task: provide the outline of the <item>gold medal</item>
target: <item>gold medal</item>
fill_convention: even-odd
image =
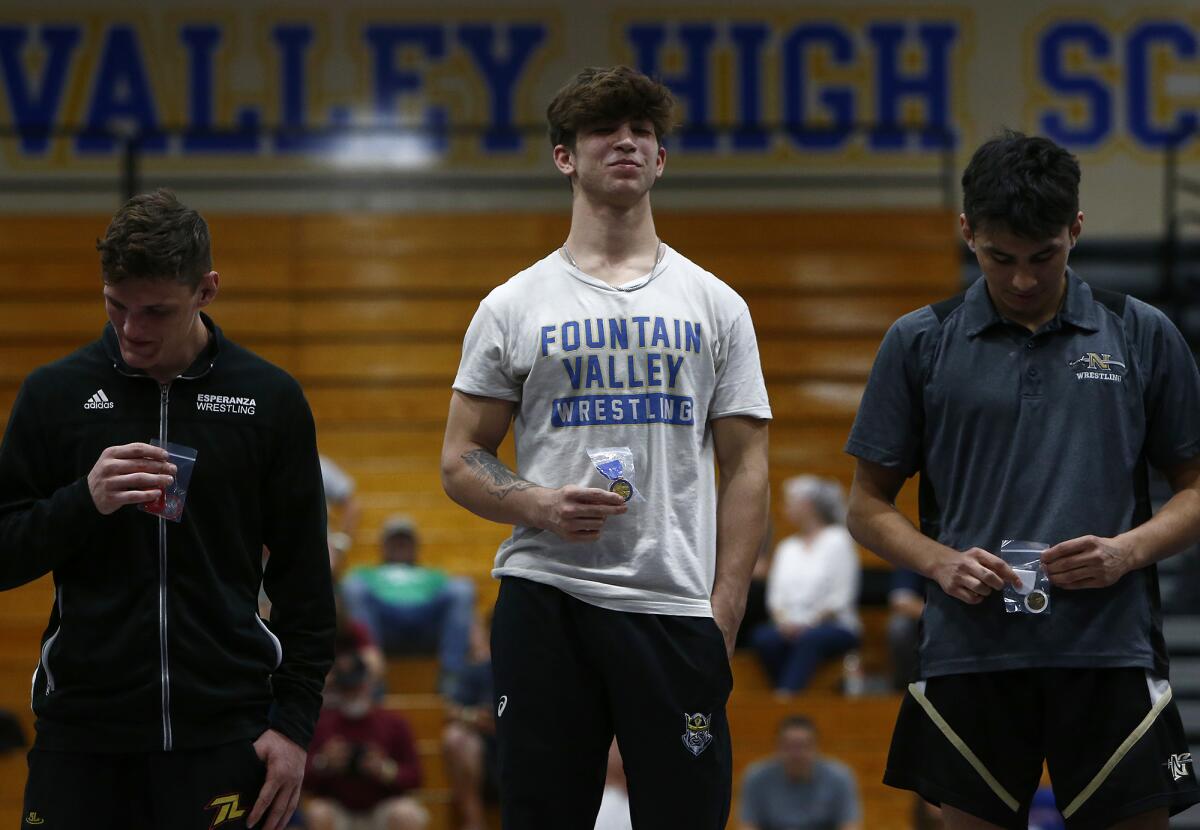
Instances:
[[[613,492],[621,496],[626,502],[630,500],[634,492],[632,484],[628,481],[622,478],[617,478],[612,484],[609,489]]]

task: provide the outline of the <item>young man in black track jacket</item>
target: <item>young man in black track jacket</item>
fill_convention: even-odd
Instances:
[[[166,190],[132,199],[117,214],[99,243],[109,324],[98,341],[29,375],[16,399],[0,453],[0,588],[14,588],[52,571],[56,592],[31,688],[38,735],[30,757],[22,826],[53,830],[86,827],[199,828],[285,825],[298,801],[305,756],[320,706],[323,680],[332,661],[334,612],[326,543],[326,518],[312,415],[298,384],[285,372],[228,340],[201,310],[218,291],[205,221]],[[189,448],[196,456],[178,522],[138,508],[162,503],[182,462],[151,442]],[[269,627],[256,614],[260,581],[274,604]]]

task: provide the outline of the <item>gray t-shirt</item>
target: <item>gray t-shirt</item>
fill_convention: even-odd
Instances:
[[[761,830],[836,830],[845,823],[858,821],[862,815],[855,779],[849,768],[834,759],[820,758],[815,763],[811,777],[804,780],[788,778],[781,763],[776,759],[761,761],[748,768],[743,780],[740,807],[740,821],[754,825]]]
[[[996,554],[1005,538],[1054,543],[1090,534],[1109,538],[1143,522],[1150,514],[1145,463],[1165,469],[1200,455],[1200,375],[1186,342],[1162,312],[1134,298],[1125,298],[1122,314],[1096,299],[1090,287],[1069,271],[1067,295],[1059,314],[1035,334],[998,316],[981,277],[942,320],[929,305],[899,319],[880,346],[846,449],[851,455],[912,475],[921,472],[921,522],[924,533],[959,551],[977,546]],[[1005,615],[1000,591],[976,605],[964,604],[931,585],[924,614],[920,647],[922,676],[1041,667],[1144,667],[1166,675],[1167,657],[1161,634],[1156,570],[1153,566],[1127,574],[1108,589],[1052,590],[1049,615]]]
[[[631,479],[645,500],[630,501],[628,513],[607,520],[600,540],[587,544],[567,543],[548,531],[518,525],[498,550],[493,575],[521,577],[553,586],[589,603],[614,610],[692,616],[711,616],[710,596],[715,572],[716,498],[711,420],[728,416],[771,417],[752,321],[746,303],[727,285],[666,246],[662,260],[649,275],[615,289],[569,265],[557,251],[493,290],[480,306],[465,336],[462,360],[453,387],[460,392],[517,402],[514,426],[518,474],[527,480],[553,488],[569,484],[607,488],[610,484],[588,458],[588,448],[630,446],[636,471]]]

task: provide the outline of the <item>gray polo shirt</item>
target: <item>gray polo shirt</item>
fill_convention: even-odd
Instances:
[[[744,777],[740,803],[740,821],[756,826],[760,830],[837,830],[846,823],[860,821],[861,810],[854,776],[848,767],[834,759],[820,758],[815,761],[811,777],[802,781],[788,778],[780,761],[773,759],[759,762],[749,767]]]
[[[966,291],[961,305],[940,316],[930,305],[902,317],[891,327],[880,347],[845,450],[853,456],[912,475],[921,472],[921,525],[924,533],[959,551],[977,546],[995,553],[1005,538],[1055,543],[1087,534],[1110,537],[1143,522],[1150,514],[1145,464],[1167,469],[1200,454],[1200,375],[1184,338],[1159,310],[1127,297],[1121,314],[1095,298],[1090,287],[1068,270],[1067,297],[1057,316],[1035,333],[998,316],[981,277]],[[1162,639],[1156,570],[1153,566],[1128,574],[1108,589],[1053,590],[1050,615],[1006,615],[999,591],[972,607],[931,586],[922,623],[921,676],[1040,667],[1144,667],[1166,676],[1167,658]]]

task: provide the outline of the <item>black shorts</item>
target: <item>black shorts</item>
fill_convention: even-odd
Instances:
[[[910,685],[899,713],[883,782],[892,786],[915,791],[933,803],[948,805],[1005,828],[1027,828],[1030,802],[1039,784],[1045,759],[1059,809],[1069,828],[1104,828],[1119,820],[1164,807],[1174,814],[1199,801],[1200,796],[1183,727],[1168,684],[1139,668],[1108,669],[1034,669],[936,677]]]
[[[499,746],[501,807],[504,830],[592,830],[601,800],[609,746],[615,734],[625,764],[633,827],[639,830],[686,827],[690,830],[719,830],[727,825],[731,794],[732,756],[725,706],[733,683],[722,634],[712,618],[616,612],[595,607],[550,587],[523,579],[503,578],[491,629]]]
[[[249,739],[211,748],[166,752],[93,754],[32,749],[28,754],[29,772],[19,830],[161,830],[207,830],[211,828],[243,829],[265,779],[265,766],[258,758]]]

